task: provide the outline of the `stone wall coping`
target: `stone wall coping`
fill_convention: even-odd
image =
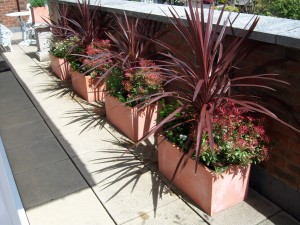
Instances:
[[[259,16],[260,18],[259,23],[250,37],[251,39],[273,44],[300,49],[300,20],[296,20],[264,16]],[[125,11],[128,16],[146,18],[167,23],[170,23],[170,19],[167,17],[171,15],[169,11],[170,5],[148,3],[144,2],[138,2],[123,0],[101,0],[100,5],[98,0],[90,0],[91,5],[97,6],[101,5],[101,10],[107,12],[112,12],[117,14],[121,14]],[[241,13],[236,21],[234,22],[233,27],[236,33],[245,27],[253,15]],[[182,19],[186,19],[185,13],[184,9],[188,7],[177,6],[173,6],[176,10]],[[58,0],[59,3],[76,4],[77,0]],[[214,17],[215,23],[221,11],[215,10]],[[232,13],[232,18],[236,17],[236,13]],[[208,14],[208,9],[205,9],[205,14]],[[226,11],[224,15],[228,15]]]

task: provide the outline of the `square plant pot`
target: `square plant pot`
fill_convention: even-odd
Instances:
[[[88,102],[100,101],[104,101],[105,91],[105,85],[103,82],[101,85],[101,83],[96,86],[97,80],[93,78],[90,76],[86,76],[77,71],[71,71],[72,86],[75,92]]]
[[[52,55],[50,55],[51,61],[51,68],[54,73],[59,79],[63,80],[67,80],[71,78],[70,73],[70,66],[69,62],[62,58],[58,58]]]
[[[105,106],[107,119],[130,139],[136,142],[146,134],[152,128],[156,125],[157,115],[157,105],[155,104],[147,106],[142,110],[138,112],[137,107],[133,107],[125,106],[125,104],[121,102],[116,98],[109,95],[109,94],[105,96]]]
[[[183,171],[179,169],[173,182],[173,183],[189,197],[208,214],[212,216],[219,212],[232,206],[246,199],[248,191],[249,176],[250,170],[250,165],[245,168],[241,166],[232,166],[226,171],[220,174],[214,173],[206,167],[201,164],[198,165],[197,170],[195,175],[195,162],[193,159],[189,159]],[[182,155],[182,153],[179,148],[160,135],[158,138],[158,162],[159,170],[167,179],[171,180],[178,162]]]
[[[42,19],[44,19],[48,22],[50,22],[49,19],[49,11],[48,6],[44,6],[46,7],[32,7],[31,10],[32,20],[33,24],[37,24],[44,23],[46,22]]]

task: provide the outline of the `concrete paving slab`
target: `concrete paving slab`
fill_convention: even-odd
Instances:
[[[33,107],[33,105],[31,101],[29,100],[27,96],[25,97],[13,97],[9,99],[3,98],[5,99],[0,100],[0,115],[16,111],[24,109],[27,109]]]
[[[0,100],[9,99],[12,97],[26,97],[26,95],[22,88],[20,86],[16,79],[11,71],[8,71],[0,73]]]
[[[181,200],[177,200],[158,209],[157,210],[155,214],[152,212],[142,213],[141,211],[139,217],[135,219],[128,222],[125,222],[124,225],[136,225],[159,224],[169,224],[192,225],[207,225],[207,222],[206,222],[197,214],[183,202]]]
[[[154,217],[155,210],[171,202],[178,200],[178,196],[165,193],[165,184],[161,182],[155,174],[151,172],[138,160],[124,149],[111,145],[109,149],[96,151],[81,155],[73,159],[78,168],[80,169],[85,178],[93,188],[104,205],[111,214],[117,224],[121,224],[130,220],[134,219],[147,212],[151,212]]]
[[[300,222],[283,211],[281,211],[268,219],[259,224],[260,225],[300,225]]]
[[[94,194],[90,189],[86,189],[70,194],[66,196],[33,208],[27,210],[27,214],[29,221],[31,225],[56,225],[54,224],[65,225],[110,225],[115,224],[109,216]]]
[[[82,108],[77,104],[78,109],[71,110],[65,111],[61,117],[50,117],[52,118],[46,120],[46,122],[54,133],[56,135],[63,135],[76,131],[77,133],[78,134],[82,132],[86,132],[89,130],[102,129],[104,123],[106,123],[106,119],[100,116],[96,113],[92,111],[90,112],[86,111],[86,109]]]
[[[82,110],[82,108],[78,103],[74,102],[70,96],[65,96],[61,98],[58,99],[54,97],[49,97],[49,94],[43,94],[45,95],[40,95],[34,99],[33,100],[34,104],[45,119],[56,118],[66,117],[69,113],[75,110]]]
[[[35,108],[27,108],[29,109],[24,109],[12,112],[5,114],[0,115],[0,130],[12,128],[24,125],[25,124],[43,120],[42,119],[42,118],[38,112]]]
[[[78,156],[73,158],[74,163],[76,164],[87,181],[89,182],[90,186],[94,186],[98,184],[103,184],[109,179],[121,179],[127,174],[123,174],[126,170],[130,175],[134,174],[138,170],[142,170],[144,167],[144,165],[125,149],[114,145],[109,145],[106,147],[104,147],[100,150],[98,150],[84,154]]]
[[[68,158],[66,154],[55,138],[51,138],[51,139],[40,141],[36,143],[31,144],[8,150],[7,154],[13,174],[17,174],[29,171],[46,165],[64,160]]]
[[[250,188],[247,200],[237,204],[228,209],[221,212],[212,217],[209,216],[205,213],[198,207],[194,205],[190,200],[189,204],[196,212],[208,221],[212,225],[228,225],[237,224],[250,225],[257,224],[263,221],[267,218],[281,210],[275,205],[251,189]]]
[[[23,173],[15,175],[15,179],[18,187],[23,204],[25,209],[29,209],[33,207],[37,206],[50,201],[61,198],[70,194],[88,187],[86,183],[77,170],[74,165],[70,160],[65,160],[58,162],[54,163]]]
[[[165,205],[178,200],[177,195],[170,195],[169,193],[165,193],[166,189],[165,185],[154,173],[150,172],[146,169],[133,168],[129,172],[125,170],[117,177],[107,178],[104,183],[99,184],[93,187],[94,190],[114,219],[118,224],[122,224],[139,216],[145,212],[151,212],[155,214],[156,210]]]
[[[115,143],[116,139],[113,137],[111,135],[106,129],[100,129],[94,128],[96,129],[91,129],[86,132],[74,131],[76,132],[69,133],[63,136],[59,136],[57,137],[61,144],[71,157],[77,156],[83,154],[101,149],[106,149],[110,147],[111,143]]]
[[[25,124],[21,126],[3,130],[0,130],[0,134],[2,138],[6,151],[7,150],[25,145],[38,142],[39,141],[52,138],[53,136],[46,124],[42,121],[39,121],[31,123]]]

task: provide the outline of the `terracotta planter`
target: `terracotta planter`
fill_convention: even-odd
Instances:
[[[100,84],[96,87],[95,85],[97,81],[89,76],[85,76],[80,73],[76,71],[71,71],[72,86],[75,92],[79,94],[82,98],[89,102],[100,101],[104,101],[105,91],[105,84]]]
[[[117,99],[109,95],[105,95],[105,106],[107,119],[130,139],[133,141],[137,141],[147,133],[151,128],[155,126],[157,117],[157,105],[151,105],[138,112],[136,107],[130,107],[126,106]]]
[[[56,76],[62,80],[66,80],[71,78],[70,73],[70,66],[69,62],[62,58],[58,58],[52,55],[50,55],[51,61],[51,68],[53,72],[54,72]]]
[[[46,22],[43,19],[43,18],[47,21],[49,22],[49,11],[47,6],[43,7],[33,7],[31,8],[32,20],[33,24],[44,23]]]
[[[187,163],[186,167],[175,176],[174,184],[186,194],[199,206],[207,213],[211,216],[244,200],[247,196],[249,179],[250,165],[246,168],[239,166],[233,166],[227,171],[220,175],[212,172],[200,163],[197,169],[197,173],[195,175],[195,161],[190,158]],[[177,164],[182,154],[179,149],[170,142],[165,140],[163,136],[158,136],[158,161],[159,171],[167,178],[171,180]]]

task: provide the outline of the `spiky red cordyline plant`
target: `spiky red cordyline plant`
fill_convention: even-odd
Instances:
[[[204,10],[202,0],[200,4],[200,10],[192,7],[189,0],[189,9],[185,10],[187,26],[184,21],[179,15],[174,8],[168,9],[173,16],[170,20],[175,28],[185,41],[191,50],[192,57],[187,57],[177,48],[168,43],[157,41],[156,43],[168,50],[168,54],[163,53],[164,56],[168,57],[169,61],[163,62],[168,65],[164,67],[164,74],[167,81],[167,87],[166,91],[152,96],[152,100],[146,104],[152,103],[161,99],[170,97],[176,100],[181,104],[176,110],[164,119],[144,137],[136,144],[138,144],[154,133],[162,129],[165,124],[179,118],[175,115],[181,112],[188,111],[189,113],[181,114],[181,122],[177,126],[184,122],[191,123],[194,130],[189,133],[188,141],[194,140],[194,147],[189,150],[188,154],[182,156],[178,164],[176,172],[180,165],[184,166],[188,159],[195,153],[197,162],[201,153],[201,146],[203,131],[207,130],[209,135],[210,147],[213,152],[214,146],[212,123],[212,117],[217,107],[227,102],[231,102],[245,110],[257,112],[273,118],[297,131],[298,130],[280,119],[272,112],[265,107],[263,100],[256,96],[244,94],[231,94],[230,90],[234,87],[252,87],[266,89],[274,91],[275,90],[266,83],[287,83],[273,77],[277,74],[242,75],[236,78],[231,77],[232,73],[236,70],[236,65],[246,55],[247,51],[243,49],[245,41],[253,31],[259,20],[255,15],[249,23],[249,28],[245,29],[238,33],[234,39],[225,45],[225,35],[229,30],[233,31],[232,22],[230,19],[231,13],[225,16],[224,6],[216,23],[213,26],[214,7],[210,7],[208,12],[207,21],[204,20]],[[138,105],[141,110],[145,106],[145,102]],[[232,19],[235,21],[238,15]],[[198,163],[196,163],[195,170],[196,171]]]
[[[77,0],[76,5],[77,7],[69,14],[71,18],[62,15],[61,18],[67,25],[63,26],[60,24],[51,24],[55,29],[59,29],[69,34],[67,36],[77,36],[80,40],[79,45],[84,48],[92,42],[96,38],[103,38],[104,34],[107,30],[111,23],[111,19],[108,14],[101,12],[100,11],[98,6],[100,2],[96,0],[93,7],[90,0]]]
[[[143,19],[137,18],[128,18],[124,11],[124,16],[120,17],[115,14],[116,26],[113,30],[115,32],[108,32],[107,35],[111,41],[113,46],[110,53],[115,63],[106,73],[99,78],[97,84],[101,82],[110,72],[114,67],[118,67],[120,69],[124,71],[138,66],[141,59],[148,59],[155,54],[155,48],[154,50],[155,42],[152,40],[156,40],[167,32],[167,30],[161,31],[161,23],[151,20],[147,18]],[[97,58],[102,56],[96,56]],[[140,38],[145,37],[147,38]]]
[[[69,6],[65,4],[57,4],[56,3],[55,8],[52,9],[54,14],[56,17],[56,19],[48,18],[47,19],[43,18],[44,22],[50,27],[52,33],[53,39],[53,40],[57,41],[58,40],[62,40],[69,37],[70,33],[67,29],[68,27],[68,21],[67,19],[69,16],[70,15]]]

